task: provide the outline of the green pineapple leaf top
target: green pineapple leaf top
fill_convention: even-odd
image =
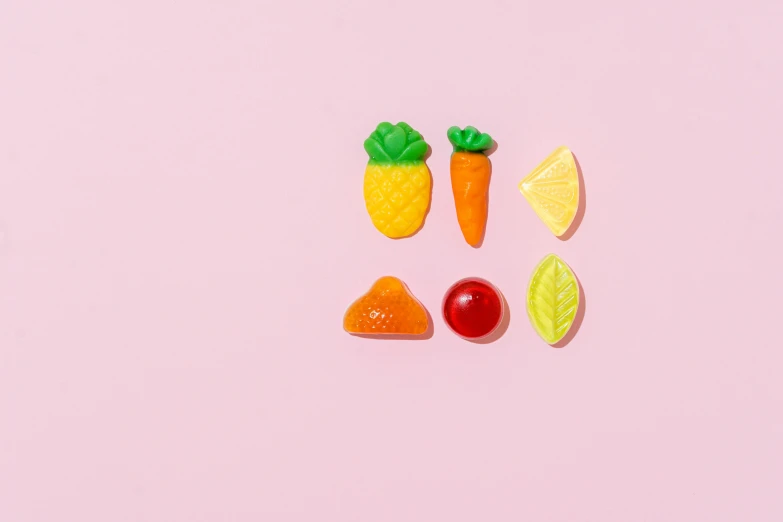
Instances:
[[[375,130],[364,143],[364,147],[370,158],[369,162],[381,164],[406,163],[414,163],[421,162],[426,154],[428,146],[419,132],[415,130],[406,123],[400,122],[395,125],[388,122],[384,122],[379,124]]]
[[[454,147],[454,152],[482,152],[492,147],[493,143],[493,139],[489,134],[481,133],[474,127],[468,126],[463,130],[456,126],[448,128],[447,137]]]

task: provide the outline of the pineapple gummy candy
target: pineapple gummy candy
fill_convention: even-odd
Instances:
[[[579,287],[577,279],[567,264],[556,255],[550,254],[541,261],[534,271],[530,281],[527,293],[527,312],[532,325],[540,337],[549,344],[555,344],[562,340],[571,328],[574,322],[579,305]]]
[[[573,222],[577,212],[580,198],[578,174],[577,167],[572,152],[566,147],[559,147],[526,177],[519,183],[519,189],[539,217],[556,236],[561,236],[567,232]]]
[[[386,276],[377,280],[368,292],[355,301],[347,310],[344,317],[343,325],[346,332],[356,334],[424,335],[428,328],[428,317],[425,308],[410,292],[406,286],[400,279],[390,276]]]
[[[387,122],[378,124],[376,129],[364,143],[364,147],[369,156],[364,178],[364,196],[367,210],[374,225],[380,232],[391,238],[403,238],[411,235],[421,228],[429,207],[431,194],[431,175],[424,161],[428,146],[419,133],[403,122],[393,125]]]

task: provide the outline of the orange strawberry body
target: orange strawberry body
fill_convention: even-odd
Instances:
[[[390,276],[385,276],[376,281],[369,291],[354,302],[345,313],[343,324],[346,331],[350,333],[361,334],[378,334],[417,335],[424,334],[428,328],[428,319],[426,311],[419,301],[414,297],[400,279]]]

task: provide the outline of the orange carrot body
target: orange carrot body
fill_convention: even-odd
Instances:
[[[484,233],[488,212],[488,192],[491,173],[491,164],[489,158],[482,152],[459,151],[452,154],[450,167],[453,193],[455,202],[458,222],[466,241],[472,246],[476,247],[481,241]]]

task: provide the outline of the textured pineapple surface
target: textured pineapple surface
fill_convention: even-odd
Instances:
[[[519,188],[541,220],[545,223],[556,236],[561,236],[569,229],[577,213],[580,198],[577,166],[570,150],[566,147],[560,147],[548,157],[531,173],[520,182]]]
[[[426,165],[422,162],[408,164],[370,164],[366,167],[364,182],[364,195],[367,210],[375,227],[385,235],[391,238],[399,238],[411,235],[421,227],[429,207],[431,188],[431,175]]]
[[[385,276],[378,280],[369,291],[354,302],[345,313],[344,320],[344,329],[349,333],[372,334],[406,334],[419,335],[425,333],[428,327],[428,321],[427,314],[424,308],[409,291],[400,279],[390,276]]]
[[[554,254],[550,254],[540,262],[534,271],[529,284],[527,295],[527,311],[532,325],[541,338],[549,344],[556,344],[567,334],[573,324],[579,304],[579,286],[576,278],[569,266],[560,258]]]

